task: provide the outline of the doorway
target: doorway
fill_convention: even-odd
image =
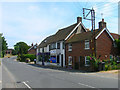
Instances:
[[[63,68],[63,54],[61,54],[61,65]]]

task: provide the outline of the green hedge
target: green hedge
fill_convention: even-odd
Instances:
[[[120,64],[113,65],[107,64],[109,65],[105,65],[105,69],[106,71],[109,70],[115,70],[120,69]]]
[[[22,55],[17,57],[17,61],[18,60],[22,62],[26,62],[26,59],[29,58],[31,62],[35,60],[33,59],[36,59],[36,56],[33,54],[24,54]]]

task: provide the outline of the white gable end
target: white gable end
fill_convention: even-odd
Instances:
[[[95,40],[96,39],[97,39],[105,30],[114,42],[114,39],[107,28],[105,28],[96,36]]]
[[[66,41],[73,33],[80,25],[83,26],[83,27],[87,33],[87,30],[84,25],[83,25],[80,21],[77,25],[72,31],[65,39]]]

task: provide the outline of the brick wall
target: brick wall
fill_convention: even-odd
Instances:
[[[68,44],[65,45],[66,49],[66,58],[65,56],[66,60],[66,66],[68,66],[68,56],[72,56],[72,61],[73,59],[72,66],[74,69],[75,67],[75,63],[78,63],[79,65],[79,69],[82,70],[91,71],[95,69],[91,66],[85,66],[85,56],[89,56],[92,55],[92,47],[91,47],[93,44],[90,39],[90,49],[86,50],[85,49],[85,41],[78,42],[74,43],[72,43],[72,50],[70,53],[68,50]],[[112,40],[106,31],[104,31],[98,38],[96,41],[96,53],[97,59],[100,55],[101,56],[100,59],[102,60],[106,60],[110,58],[110,55],[116,55],[118,51],[116,50],[118,49],[113,47],[113,42]],[[80,63],[79,60],[80,56],[82,56],[80,60]]]
[[[106,31],[104,31],[98,38],[96,41],[96,54],[98,59],[100,55],[101,56],[100,59],[105,60],[109,59],[110,57],[110,55],[114,55],[117,54],[117,49],[114,48],[112,39],[110,37]]]
[[[72,56],[72,68],[75,68],[75,63],[78,63],[79,67],[80,70],[84,70],[89,71],[93,70],[93,67],[89,66],[85,66],[85,56],[91,56],[89,55],[93,52],[92,51],[91,49],[86,50],[85,49],[85,42],[84,41],[80,41],[82,42],[72,43],[72,50],[70,53],[68,50],[68,44],[66,44],[66,65],[68,68],[68,57],[71,56]],[[80,58],[80,63],[79,61]],[[91,48],[91,46],[89,47]]]
[[[36,55],[36,49],[32,49],[28,51],[28,54],[32,54]]]

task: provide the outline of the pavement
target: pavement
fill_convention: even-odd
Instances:
[[[112,90],[116,90],[113,88],[118,88],[118,75],[117,73],[113,74],[110,73],[108,74],[101,72],[102,73],[88,72],[80,72],[72,70],[58,69],[52,68],[54,69],[52,69],[48,67],[42,67],[38,65],[23,63],[25,62],[19,62],[15,60],[16,58],[17,57],[13,57],[9,58],[4,58],[2,61],[2,80],[3,80],[2,84],[2,88],[28,88],[32,90],[34,88],[95,88],[95,90],[102,90],[105,88],[112,88]]]

